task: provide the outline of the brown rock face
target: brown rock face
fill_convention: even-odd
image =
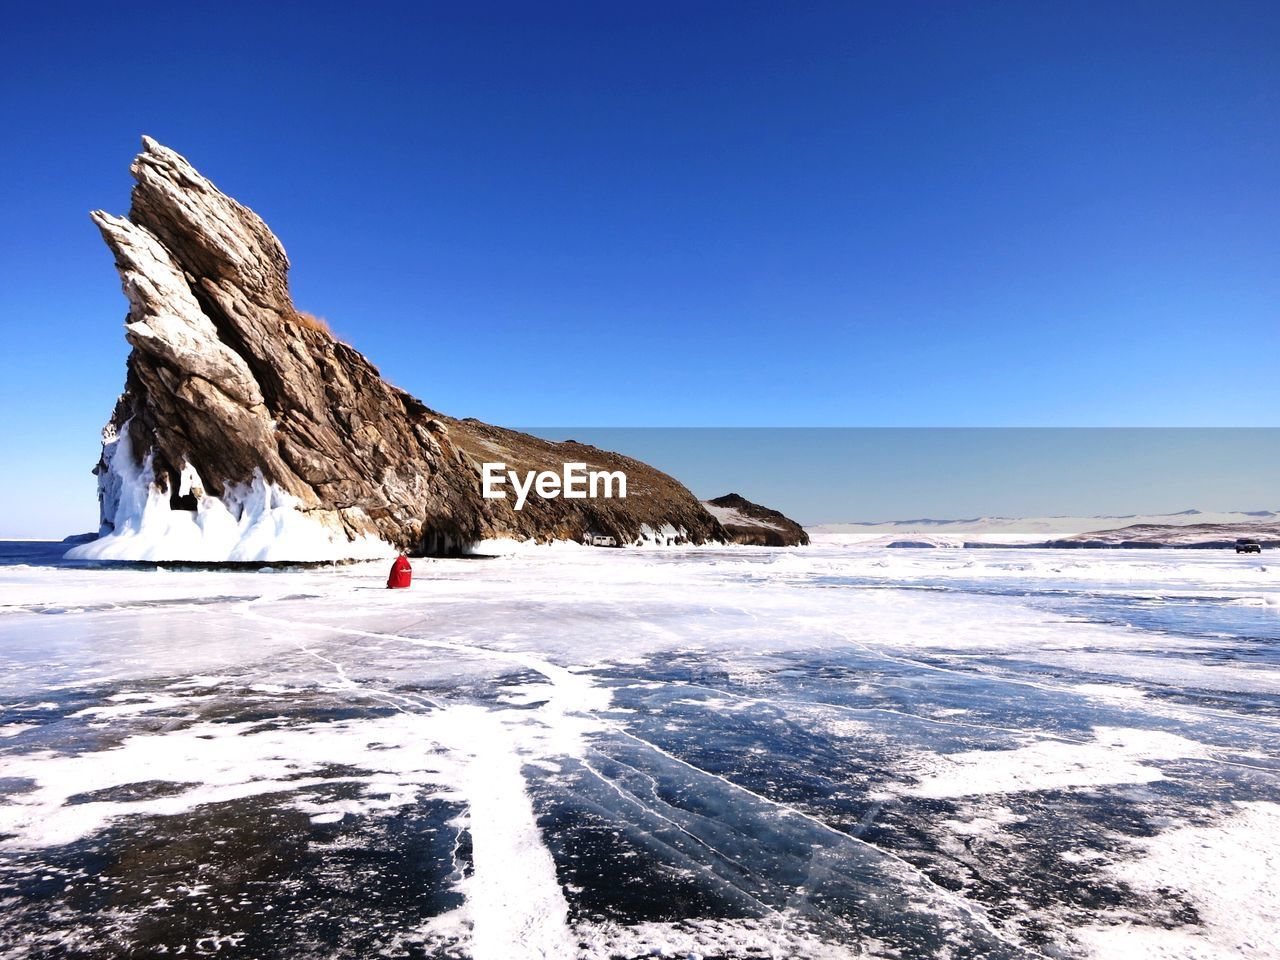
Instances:
[[[731,493],[705,502],[709,509],[718,519],[734,543],[756,546],[807,546],[810,541],[809,536],[799,524],[779,512],[754,503],[735,493]]]
[[[105,433],[110,439],[127,424],[134,471],[150,460],[153,490],[168,491],[171,509],[199,510],[200,500],[247,487],[258,476],[296,500],[297,511],[350,541],[369,534],[407,552],[440,553],[486,538],[579,539],[589,532],[610,535],[627,544],[645,537],[703,542],[724,540],[724,530],[695,497],[674,479],[635,460],[575,443],[557,444],[471,420],[452,420],[385,381],[365,357],[294,308],[288,286],[289,259],[277,238],[253,211],[224,195],[179,155],[147,137],[130,170],[136,181],[128,218],[91,214],[115,257],[129,304],[125,335],[132,346],[125,388]],[[486,499],[481,496],[480,463],[504,461],[510,470],[562,470],[565,462],[587,463],[588,469],[626,472],[626,499],[543,499],[533,495],[519,512],[512,499]],[[120,521],[116,494],[103,494],[103,531],[110,534]],[[203,489],[183,489],[183,470],[197,472]],[[112,469],[105,451],[99,477]]]

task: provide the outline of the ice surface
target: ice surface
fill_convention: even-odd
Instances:
[[[1280,862],[1280,606],[1280,565],[1231,553],[886,550],[834,539],[804,550],[527,548],[493,560],[418,560],[410,591],[385,591],[385,563],[259,572],[50,564],[29,544],[0,569],[0,900],[5,910],[0,956],[118,956],[123,950],[253,957],[637,957],[1280,957],[1275,868]]]

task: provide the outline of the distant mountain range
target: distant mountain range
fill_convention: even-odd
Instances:
[[[1220,527],[1224,535],[1229,527],[1236,536],[1247,536],[1251,530],[1280,523],[1280,511],[1268,510],[1216,512],[1190,509],[1170,514],[1106,516],[1061,516],[1028,518],[984,517],[965,519],[921,519],[813,524],[805,528],[813,535],[901,536],[905,535],[954,536],[975,539],[996,538],[1003,541],[1040,541],[1063,538],[1079,538],[1081,534],[1106,533],[1111,540],[1123,529],[1138,526],[1145,528],[1149,537],[1153,528],[1197,528],[1198,533],[1209,527]]]

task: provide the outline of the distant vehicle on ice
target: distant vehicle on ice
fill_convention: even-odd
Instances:
[[[617,547],[618,545],[616,538],[610,535],[596,534],[588,534],[584,539],[585,545],[600,547]]]
[[[1245,538],[1236,539],[1235,546],[1235,550],[1237,554],[1246,553],[1261,553],[1262,549],[1261,545],[1257,540]]]

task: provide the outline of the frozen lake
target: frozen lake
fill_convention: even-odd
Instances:
[[[417,561],[411,591],[385,591],[385,565],[251,572],[51,566],[60,550],[37,544],[0,544],[0,957],[207,955],[254,958],[341,957],[948,957],[1280,958],[1280,562],[1215,551],[892,550],[830,542],[807,549],[545,550],[494,560]]]

